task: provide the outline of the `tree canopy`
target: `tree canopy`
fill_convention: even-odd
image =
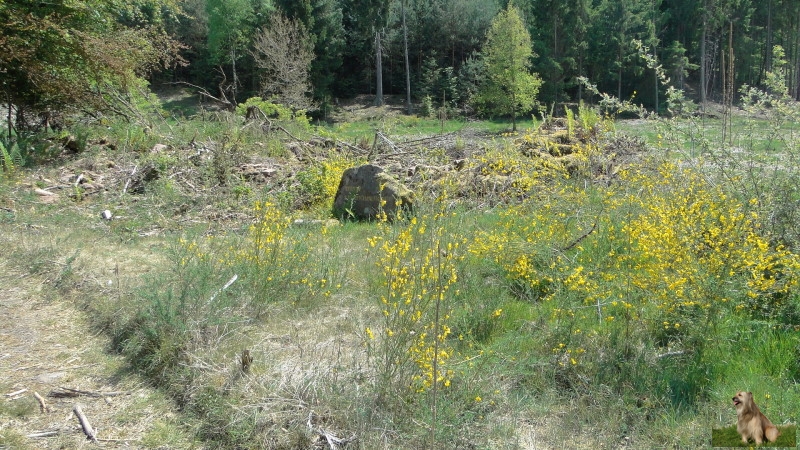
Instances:
[[[36,2],[13,0],[0,3],[0,78],[6,102],[14,106],[20,126],[43,112],[69,110],[124,110],[125,92],[144,81],[184,81],[213,91],[222,88],[232,102],[258,94],[268,73],[254,58],[257,33],[279,12],[302,27],[304,44],[314,52],[309,71],[310,99],[323,106],[337,98],[376,94],[378,77],[385,95],[405,95],[407,86],[406,54],[412,96],[418,102],[429,96],[469,115],[476,111],[513,116],[528,106],[517,102],[513,110],[493,102],[475,102],[503,97],[480,83],[498,81],[499,72],[484,79],[485,70],[498,67],[499,44],[487,38],[492,23],[513,8],[519,17],[513,36],[525,37],[518,24],[527,32],[531,54],[523,72],[540,74],[539,103],[550,107],[593,98],[578,80],[585,76],[602,91],[628,99],[636,92],[636,102],[654,109],[667,108],[659,99],[670,86],[684,89],[695,100],[721,101],[730,68],[721,65],[721,55],[733,53],[734,93],[743,85],[764,87],[775,63],[772,50],[777,44],[785,50],[784,80],[791,98],[800,99],[800,3],[795,0],[574,0],[380,0],[105,0],[87,0]],[[651,60],[664,67],[670,84],[662,85],[638,52],[647,47]],[[375,50],[376,34],[380,36],[380,57]],[[181,57],[189,66],[177,65]]]
[[[479,102],[485,110],[491,113],[508,114],[512,119],[512,129],[516,131],[516,118],[518,113],[528,112],[533,108],[541,83],[539,76],[530,72],[532,52],[530,35],[525,27],[518,9],[510,1],[506,10],[500,12],[492,22],[483,49],[486,76],[478,96]]]
[[[139,80],[159,68],[168,67],[178,61],[179,44],[164,32],[164,21],[179,13],[179,8],[171,1],[147,0],[130,2],[114,1],[84,0],[67,2],[42,2],[12,1],[0,2],[0,81],[5,101],[16,109],[16,121],[19,128],[27,127],[39,120],[47,120],[51,112],[73,109],[88,111],[106,110],[125,114],[128,105],[124,96]]]

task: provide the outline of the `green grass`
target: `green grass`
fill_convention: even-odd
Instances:
[[[743,443],[741,437],[738,433],[735,424],[729,427],[712,429],[712,438],[711,443],[712,447],[730,447],[734,448],[739,447],[750,448],[754,448],[755,444],[751,441],[747,444]],[[782,448],[796,448],[796,433],[797,429],[796,425],[783,425],[778,427],[781,434],[775,442],[765,442],[757,447]]]
[[[800,127],[792,121],[772,121],[765,118],[749,116],[738,111],[727,128],[721,117],[697,118],[698,117],[652,120],[620,120],[615,123],[616,131],[623,133],[643,137],[649,145],[656,147],[669,148],[686,156],[696,157],[709,151],[717,151],[721,149],[737,148],[754,151],[763,154],[772,152],[783,153],[789,151],[794,152],[800,133]]]
[[[140,194],[123,193],[118,185],[99,197],[47,206],[7,183],[0,190],[0,200],[12,198],[26,206],[0,223],[13,246],[6,251],[34,274],[49,274],[56,291],[102,291],[79,302],[134,368],[178,402],[188,423],[213,448],[308,448],[321,427],[341,438],[356,435],[362,448],[478,447],[489,448],[562,447],[578,442],[591,449],[610,442],[631,442],[635,448],[708,446],[708,429],[728,426],[734,420],[729,398],[738,390],[753,390],[763,411],[778,424],[800,418],[800,339],[797,334],[800,292],[794,283],[785,291],[754,285],[753,273],[777,273],[776,281],[795,280],[797,269],[791,255],[782,255],[764,233],[766,221],[745,219],[763,210],[736,199],[733,177],[700,176],[663,162],[676,156],[657,149],[658,133],[674,133],[663,142],[687,142],[682,131],[638,124],[634,130],[654,140],[652,154],[610,179],[597,182],[589,171],[572,173],[519,170],[531,161],[504,132],[510,123],[445,121],[445,132],[473,129],[495,134],[492,165],[477,162],[486,149],[476,144],[472,164],[460,173],[448,173],[419,196],[415,220],[283,228],[295,216],[327,218],[314,172],[274,150],[286,136],[271,135],[226,116],[209,121],[157,122],[155,132],[114,124],[109,131],[118,142],[120,169],[152,162],[164,173]],[[376,129],[397,138],[442,132],[437,120],[401,116],[301,130],[303,137],[324,133],[348,142],[370,144]],[[238,179],[228,170],[241,161],[272,159],[289,167],[290,176],[257,184]],[[526,198],[487,194],[461,185],[467,175],[517,183]],[[76,230],[66,239],[36,241],[21,230],[43,226]],[[146,443],[169,442],[173,423],[161,421],[142,438]],[[442,148],[414,153],[414,164],[448,164]],[[194,140],[215,149],[204,160],[187,161],[187,143]],[[116,259],[122,259],[126,285],[103,288]],[[438,348],[435,365],[444,372],[435,390],[424,384]],[[113,205],[117,220],[100,223],[95,210]],[[156,141],[174,146],[157,156],[146,151]],[[253,356],[252,366],[243,371],[240,360],[243,349]],[[96,272],[84,266],[93,260],[109,262]],[[772,189],[759,198],[770,212]],[[257,201],[274,201],[275,208],[254,208]],[[537,126],[534,121],[522,121],[519,129]],[[452,184],[464,188],[445,195]]]
[[[433,118],[422,118],[415,116],[394,116],[377,120],[336,123],[332,125],[324,125],[320,128],[328,133],[333,133],[351,142],[367,141],[371,144],[375,132],[379,131],[389,136],[413,136],[455,133],[467,129],[489,134],[509,133],[512,127],[511,120],[496,120],[466,121],[462,119],[448,119],[443,122]],[[517,129],[519,134],[528,129],[536,128],[540,122],[530,118],[517,120]]]

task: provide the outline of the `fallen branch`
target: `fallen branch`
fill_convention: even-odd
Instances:
[[[685,354],[685,351],[671,351],[661,354],[657,355],[656,358],[659,359],[667,358],[668,357],[681,356]]]
[[[223,83],[224,85],[225,79],[220,84],[220,95],[221,96],[217,97],[208,92],[208,90],[202,87],[186,82],[182,81],[167,83],[168,84],[176,84],[188,86],[197,89],[197,91],[200,96],[208,98],[223,105],[224,105],[225,109],[231,110],[235,110],[235,105],[229,100],[228,100],[224,94]]]
[[[345,439],[341,439],[319,427],[318,432],[321,436],[325,438],[328,444],[332,450],[338,450],[339,446],[345,446],[350,443],[356,441],[356,437],[354,434],[352,437]]]
[[[138,165],[135,165],[128,178],[127,179],[122,192],[124,194],[126,193],[130,183],[132,180],[132,178],[136,172],[138,168]]]
[[[4,395],[7,397],[15,397],[28,391],[28,390],[29,389],[25,388],[20,389],[20,390],[6,394]]]
[[[56,430],[50,430],[40,431],[29,434],[26,435],[27,438],[39,438],[56,436],[60,434],[60,430],[58,429],[54,429]]]
[[[82,395],[96,398],[120,396],[121,395],[128,395],[131,393],[127,391],[99,392],[79,390],[61,386],[58,390],[51,391],[48,395],[49,397],[58,398],[64,398],[77,397]]]
[[[356,441],[357,437],[354,435],[346,439],[339,438],[333,434],[320,427],[316,427],[314,424],[314,420],[315,412],[310,411],[307,421],[307,425],[309,429],[317,433],[320,437],[324,438],[331,450],[338,450],[340,446],[345,446],[350,443]]]
[[[563,251],[567,251],[574,247],[575,246],[592,233],[593,233],[597,226],[597,222],[595,222],[589,231],[588,231],[582,235],[569,245],[563,249],[561,250]]]
[[[37,195],[45,197],[48,196],[52,196],[56,195],[55,193],[45,190],[46,189],[35,188],[34,191]]]
[[[38,402],[40,406],[40,408],[43,413],[47,413],[49,412],[49,408],[46,403],[44,399],[38,392],[34,392],[34,394],[33,395]]]
[[[231,286],[238,278],[238,274],[234,274],[232,278],[221,288],[212,295],[209,300],[208,303],[209,304],[214,301],[217,296]]]
[[[76,415],[80,423],[82,430],[89,440],[93,442],[97,443],[96,431],[91,426],[88,420],[84,414],[79,404],[76,404],[73,409],[74,414]]]

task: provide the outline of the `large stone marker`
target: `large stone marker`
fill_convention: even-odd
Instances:
[[[347,169],[343,174],[334,200],[333,209],[334,216],[340,219],[370,220],[375,219],[383,211],[389,220],[395,219],[400,212],[410,212],[413,205],[413,193],[381,168],[377,166],[370,164]]]

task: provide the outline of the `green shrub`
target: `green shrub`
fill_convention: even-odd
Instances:
[[[290,108],[280,104],[276,104],[258,97],[253,97],[242,103],[236,106],[236,113],[240,116],[257,120],[268,119],[273,119],[284,122],[291,122],[300,126],[304,129],[310,129],[310,120],[306,115],[306,111],[302,110],[295,111]]]

